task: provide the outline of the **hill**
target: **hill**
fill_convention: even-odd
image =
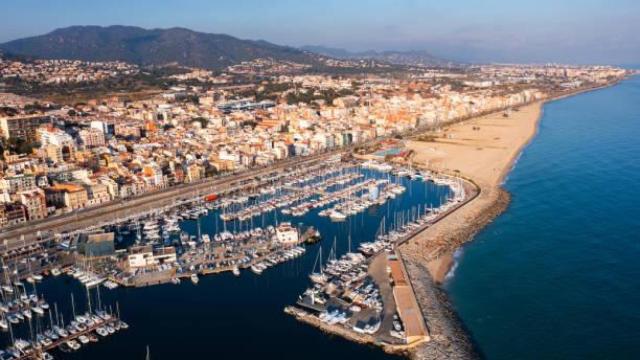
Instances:
[[[413,66],[417,65],[430,66],[447,66],[455,64],[452,61],[440,58],[433,55],[426,51],[417,50],[403,51],[375,51],[371,50],[362,52],[351,52],[345,49],[320,46],[302,46],[302,50],[340,59],[371,59],[398,65],[406,65]]]
[[[300,49],[277,45],[264,41],[243,40],[228,35],[197,32],[182,28],[158,29],[146,29],[130,26],[74,26],[55,30],[47,34],[15,40],[0,45],[0,49],[8,54],[51,59],[75,59],[87,61],[112,61],[119,60],[142,65],[176,63],[180,65],[216,69],[258,58],[270,58],[312,64],[316,62],[316,55]]]

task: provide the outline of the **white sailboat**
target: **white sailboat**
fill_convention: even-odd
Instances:
[[[321,284],[326,282],[327,281],[327,277],[326,276],[323,272],[322,259],[322,247],[320,247],[319,250],[318,255],[316,258],[312,272],[309,276],[312,282]],[[316,264],[317,266],[319,261],[319,270],[318,272],[314,271],[316,270]]]

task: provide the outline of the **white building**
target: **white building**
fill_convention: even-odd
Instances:
[[[296,228],[292,227],[291,223],[285,222],[279,225],[276,229],[276,238],[278,242],[285,244],[297,244],[299,240],[299,236],[298,232]]]

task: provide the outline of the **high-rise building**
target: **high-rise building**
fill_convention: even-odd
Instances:
[[[51,119],[49,115],[25,115],[23,116],[0,117],[0,129],[2,132],[2,136],[7,139],[21,139],[29,143],[37,141],[36,131],[40,125],[50,123]]]

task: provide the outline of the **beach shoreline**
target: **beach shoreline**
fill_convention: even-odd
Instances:
[[[426,265],[436,284],[440,285],[445,281],[455,264],[454,253],[461,249],[462,245],[472,240],[474,236],[507,209],[511,198],[511,194],[502,187],[504,183],[516,164],[525,149],[535,138],[539,131],[540,122],[542,118],[544,105],[551,102],[617,85],[620,81],[616,81],[609,84],[596,87],[581,89],[577,91],[557,95],[522,106],[521,108],[533,107],[534,111],[526,120],[532,125],[525,138],[510,155],[501,170],[489,185],[485,182],[476,181],[474,174],[461,174],[468,180],[476,185],[480,194],[490,192],[492,199],[483,205],[473,201],[456,210],[457,212],[469,207],[479,207],[487,211],[484,215],[478,214],[465,231],[457,235],[457,239],[452,242],[454,246],[441,253],[435,258],[429,260]],[[493,113],[469,119],[452,125],[452,127],[459,126],[475,121],[494,118],[504,112],[498,111]],[[437,170],[442,171],[442,169],[434,169],[427,166],[427,170]],[[451,175],[461,175],[457,173]]]
[[[408,269],[410,280],[414,287],[415,293],[433,340],[412,349],[409,355],[414,359],[452,358],[459,359],[473,359],[482,357],[478,348],[455,311],[445,291],[441,286],[456,265],[455,254],[480,231],[507,209],[511,200],[511,195],[503,186],[509,174],[526,148],[538,134],[545,104],[568,97],[616,85],[617,81],[606,85],[553,96],[519,107],[519,111],[504,116],[502,111],[473,118],[445,127],[444,131],[425,142],[409,142],[406,147],[417,153],[413,164],[431,171],[446,173],[463,178],[476,187],[477,194],[447,217],[422,232],[399,248]],[[492,154],[483,153],[484,148],[491,149]]]
[[[442,283],[454,263],[453,255],[456,250],[507,208],[511,196],[502,187],[505,178],[510,172],[523,150],[536,136],[542,112],[543,101],[537,101],[531,104],[522,106],[518,113],[507,118],[502,118],[502,112],[486,115],[453,125],[445,130],[443,137],[430,144],[431,151],[443,157],[455,154],[451,162],[429,160],[431,164],[421,163],[426,168],[435,171],[456,174],[472,182],[477,188],[478,196],[459,208],[448,219],[444,219],[425,231],[404,247],[403,255],[410,259],[421,260],[426,266],[437,285]],[[494,154],[483,158],[477,155],[490,145],[495,148]],[[425,152],[420,150],[420,144],[413,142],[407,146],[418,153],[417,159]],[[506,121],[520,123],[512,130],[501,124]],[[497,131],[488,131],[483,135],[483,129],[490,126],[503,127]],[[474,131],[480,135],[472,138],[467,129],[471,126]],[[501,144],[489,145],[504,139]],[[437,161],[440,166],[433,166]],[[455,141],[463,136],[460,142]],[[466,141],[469,146],[462,143]]]

